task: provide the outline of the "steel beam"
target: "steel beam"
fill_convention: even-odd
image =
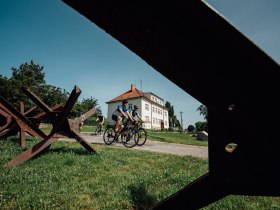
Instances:
[[[208,108],[208,128],[209,171],[202,179],[198,179],[196,183],[188,185],[184,189],[156,205],[155,209],[163,209],[167,206],[171,209],[183,209],[179,204],[200,208],[229,194],[280,196],[280,171],[275,169],[280,161],[280,143],[275,126],[279,125],[280,113],[272,109],[280,106],[280,102],[277,98],[280,87],[280,66],[275,61],[214,10],[203,1],[197,0],[152,1],[148,0],[135,1],[93,0],[62,0],[68,5],[91,21],[140,57],[151,66],[160,73],[203,104]],[[236,149],[231,152],[226,148],[232,143],[237,144]],[[210,191],[205,193],[205,188],[211,186]],[[200,189],[206,197],[199,196]],[[194,198],[193,194],[200,197]]]

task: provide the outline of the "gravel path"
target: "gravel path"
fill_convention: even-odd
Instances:
[[[183,156],[191,156],[201,158],[207,160],[208,158],[208,147],[200,146],[196,146],[179,144],[169,143],[154,141],[147,140],[145,144],[142,146],[136,146],[130,149],[137,149],[155,152],[158,152],[172,154]],[[103,140],[102,135],[97,135],[97,136],[90,134],[82,133],[81,136],[87,141],[92,144],[101,144],[105,145],[104,141]],[[114,143],[109,146],[125,147],[120,143]],[[73,141],[77,141],[74,139],[60,139],[58,140]]]

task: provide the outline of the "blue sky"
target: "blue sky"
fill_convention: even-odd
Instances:
[[[185,128],[190,124],[194,125],[198,121],[203,121],[203,117],[196,110],[201,103],[171,82],[151,67],[143,60],[87,19],[59,0],[27,0],[23,1],[13,0],[0,0],[0,25],[1,29],[0,42],[0,74],[10,77],[12,67],[18,68],[20,64],[33,60],[37,64],[44,66],[46,83],[64,88],[70,93],[76,84],[83,91],[78,100],[91,97],[97,99],[103,113],[107,116],[107,106],[106,102],[130,89],[130,85],[134,84],[145,92],[152,92],[172,104],[178,119],[180,120],[180,114],[182,110],[183,124]],[[280,12],[280,0],[209,0],[206,1],[264,51],[279,63],[280,59]]]

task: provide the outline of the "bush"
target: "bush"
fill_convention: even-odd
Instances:
[[[196,122],[195,125],[197,132],[202,131],[204,131],[208,132],[208,122],[206,121],[202,122]]]
[[[193,125],[189,125],[187,129],[188,132],[192,132],[195,128]]]

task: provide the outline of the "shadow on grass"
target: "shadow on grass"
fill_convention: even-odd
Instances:
[[[133,206],[135,209],[136,210],[146,210],[151,208],[156,202],[156,198],[153,196],[148,194],[144,186],[139,184],[137,185],[131,185],[127,188],[130,192],[131,198],[132,203],[133,201]]]
[[[73,153],[79,155],[88,155],[92,154],[92,153],[88,151],[84,148],[75,148],[59,147],[51,148],[51,145],[50,145],[47,147],[42,151],[33,157],[33,159],[35,159],[43,155],[50,153]]]
[[[1,138],[0,141],[9,141],[9,143],[17,145],[19,145],[20,141],[19,137],[17,136],[11,136],[7,138]]]
[[[52,148],[48,151],[50,152],[61,153],[74,153],[78,155],[88,155],[93,153],[87,150],[83,147],[79,148],[75,148],[59,147],[55,147],[57,148]]]

